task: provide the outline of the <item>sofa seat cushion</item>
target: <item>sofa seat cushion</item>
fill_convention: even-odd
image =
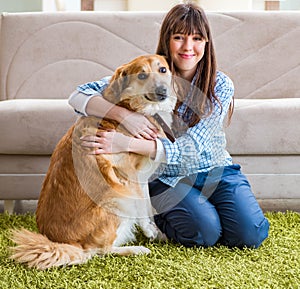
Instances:
[[[300,125],[300,98],[287,98],[285,99],[235,99],[235,109],[230,126],[226,128],[227,140],[227,147],[230,153],[234,155],[271,155],[275,154],[288,155],[300,155]],[[68,129],[76,120],[78,116],[74,112],[65,99],[54,100],[44,99],[20,99],[16,100],[0,101],[0,135],[6,137],[1,137],[0,148],[0,154],[46,155],[50,155],[58,142]]]
[[[57,143],[67,130],[76,120],[77,116],[72,108],[68,104],[66,99],[58,99],[53,100],[45,99],[18,99],[16,100],[8,100],[0,102],[0,133],[1,137],[0,148],[0,154],[48,155],[52,153]]]
[[[229,153],[237,155],[270,155],[274,154],[281,155],[300,155],[300,98],[286,98],[282,99],[235,99],[235,109],[230,126],[226,128],[227,140],[227,146]]]

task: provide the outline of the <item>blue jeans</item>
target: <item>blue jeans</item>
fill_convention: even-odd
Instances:
[[[155,222],[162,232],[166,234],[169,239],[179,243],[187,247],[200,246],[212,246],[219,242],[224,245],[231,247],[259,247],[263,241],[268,236],[269,224],[254,196],[248,181],[245,176],[241,173],[239,165],[225,166],[227,167],[216,168],[207,173],[201,173],[183,178],[174,188],[163,183],[157,179],[149,183],[149,188],[152,204],[158,213],[154,217]]]

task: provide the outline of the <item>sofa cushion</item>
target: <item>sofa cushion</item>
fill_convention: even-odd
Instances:
[[[1,137],[0,148],[0,154],[10,154],[47,155],[51,154],[55,146],[59,140],[65,133],[70,126],[76,121],[77,116],[72,108],[68,105],[67,100],[57,100],[41,99],[37,100],[29,99],[20,99],[16,100],[0,101],[0,133]]]
[[[283,99],[239,99],[235,100],[235,109],[230,126],[226,128],[228,147],[229,153],[236,155],[268,155],[277,154],[281,155],[300,154],[300,98],[287,98]]]
[[[248,155],[252,154],[259,155],[265,155],[280,154],[285,155],[296,154],[300,154],[300,126],[296,125],[300,122],[300,99],[295,98],[291,99],[256,99],[239,99],[235,100],[235,111],[230,126],[226,128],[228,147],[229,152],[234,155]],[[6,125],[1,125],[0,132],[1,136],[5,136],[0,143],[0,154],[32,154],[47,155],[51,154],[55,146],[59,140],[71,125],[75,122],[77,117],[72,108],[68,105],[67,100],[42,100],[19,99],[19,100],[0,101],[0,122]]]

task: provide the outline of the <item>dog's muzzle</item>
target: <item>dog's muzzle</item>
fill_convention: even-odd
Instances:
[[[162,101],[166,99],[168,95],[168,91],[166,87],[161,85],[162,86],[158,86],[155,90],[155,93],[158,101]]]
[[[146,99],[152,102],[160,102],[165,100],[168,96],[168,88],[166,86],[162,85],[156,87],[154,91],[155,92],[148,93],[144,95]]]

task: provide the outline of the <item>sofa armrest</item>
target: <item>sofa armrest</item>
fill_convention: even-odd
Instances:
[[[0,143],[0,154],[9,154],[50,155],[59,140],[65,133],[71,125],[75,122],[78,117],[74,111],[68,104],[67,100],[32,99],[18,99],[14,100],[0,101],[0,135],[6,137],[3,137]]]
[[[235,100],[235,109],[230,126],[226,128],[226,132],[229,152],[235,155],[300,155],[300,126],[296,124],[300,123],[300,98],[286,98],[282,99],[239,99]]]

